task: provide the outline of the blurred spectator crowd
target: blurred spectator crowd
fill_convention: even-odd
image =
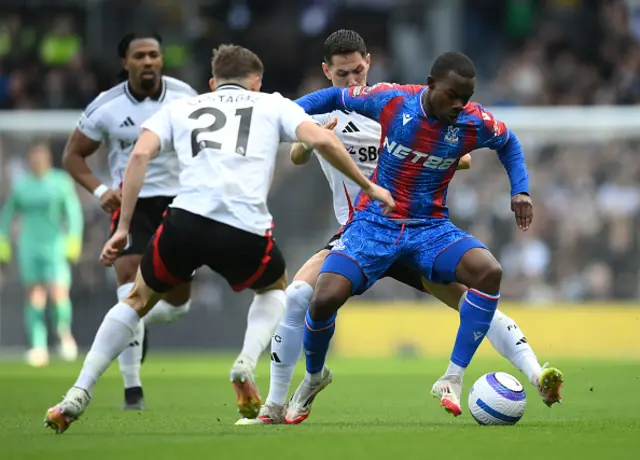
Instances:
[[[91,3],[91,11],[85,2],[62,2],[66,8],[51,8],[56,2],[45,2],[48,8],[28,9],[18,1],[0,7],[0,108],[82,108],[100,91],[115,83],[119,65],[115,51],[117,41],[128,29],[153,27],[163,34],[167,72],[188,80],[194,87],[206,89],[211,49],[216,43],[233,41],[256,50],[266,63],[265,87],[292,96],[327,84],[319,69],[323,39],[329,32],[341,27],[355,28],[364,36],[372,52],[373,62],[371,81],[404,79],[394,69],[386,26],[392,16],[390,8],[420,10],[429,7],[427,2],[406,0],[391,2],[312,0],[298,1],[218,0],[185,8],[178,0],[142,0],[134,5],[124,0],[105,0]],[[464,19],[461,23],[462,48],[476,60],[482,77],[478,86],[486,105],[522,105],[636,104],[640,100],[640,2],[632,0],[466,0],[462,2]],[[95,15],[99,16],[100,34],[87,26]]]
[[[548,3],[543,13],[537,14],[533,11],[527,11],[526,4],[532,9],[535,2],[512,1],[511,21],[505,31],[506,36],[516,47],[500,64],[492,82],[492,100],[493,104],[518,105],[585,105],[636,104],[640,99],[640,2],[612,0],[555,0]]]
[[[598,143],[569,142],[525,144],[535,200],[535,222],[530,232],[518,232],[510,209],[507,176],[492,152],[475,152],[472,170],[458,173],[448,194],[452,220],[486,243],[504,266],[503,297],[543,303],[556,300],[638,299],[640,271],[638,260],[640,217],[640,164],[636,159],[640,138]],[[481,47],[469,32],[463,47],[476,61],[481,76],[479,97],[484,105],[558,105],[637,104],[640,100],[640,1],[624,0],[479,0],[464,2],[468,17],[464,23],[470,31],[479,25],[490,32]],[[292,10],[285,1],[222,0],[194,10],[198,17],[180,17],[175,10],[178,1],[159,1],[154,21],[163,19],[167,73],[188,80],[194,87],[205,90],[212,46],[229,40],[254,48],[266,64],[265,88],[293,97],[328,84],[320,69],[322,43],[327,33],[342,26],[359,30],[371,48],[373,63],[369,83],[385,80],[402,81],[402,75],[396,75],[384,25],[389,18],[387,1],[374,2],[378,7],[351,15],[330,1],[304,1]],[[114,82],[119,70],[114,47],[127,26],[123,25],[108,39],[102,55],[87,51],[86,12],[80,7],[53,14],[40,15],[15,9],[0,15],[0,109],[80,109]],[[276,218],[276,234],[293,272],[336,231],[328,187],[318,165],[297,169],[282,156],[271,197],[272,212]],[[106,218],[90,195],[79,192],[86,210],[85,254],[77,270],[76,284],[91,292],[104,284],[104,271],[95,260],[106,235]],[[386,279],[364,296],[378,299],[421,298],[419,294]],[[5,141],[2,168],[6,179],[21,169],[21,152],[14,142],[9,150]],[[64,135],[53,139],[58,164]],[[210,283],[202,283],[203,296],[215,296]],[[105,175],[104,155],[94,165]],[[362,8],[359,1],[347,2],[345,7]],[[0,204],[6,197],[7,187],[0,187]],[[291,189],[296,189],[296,202],[290,201]],[[120,0],[109,0],[111,6],[125,3]]]

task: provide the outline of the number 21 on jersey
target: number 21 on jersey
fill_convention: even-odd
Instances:
[[[202,150],[207,149],[223,150],[223,148],[229,148],[228,143],[235,143],[234,153],[244,156],[246,155],[247,148],[253,111],[253,107],[239,108],[235,110],[235,117],[238,117],[238,128],[231,133],[231,126],[224,129],[227,125],[232,123],[224,112],[214,107],[202,107],[189,115],[190,119],[198,120],[207,116],[213,117],[213,122],[209,125],[191,130],[191,141],[192,157],[197,156]],[[208,137],[209,139],[198,140],[199,135],[201,137]]]

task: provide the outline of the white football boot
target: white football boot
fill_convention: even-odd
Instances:
[[[447,412],[452,414],[456,417],[462,414],[460,399],[462,388],[462,381],[460,377],[455,375],[445,375],[436,381],[432,387],[431,394],[435,397],[440,399],[440,404]]]
[[[321,380],[317,383],[304,379],[295,392],[289,401],[285,419],[285,424],[297,424],[301,423],[309,417],[313,401],[319,392],[328,386],[332,381],[332,374],[330,369],[325,366],[322,371]]]
[[[267,403],[261,407],[258,416],[254,419],[243,418],[237,421],[234,425],[248,425],[271,424],[285,424],[285,412],[286,410],[284,405],[269,403]]]
[[[84,390],[73,386],[66,394],[61,402],[50,408],[47,412],[44,421],[45,426],[54,430],[57,434],[61,434],[68,429],[70,425],[80,417],[89,405],[91,398],[88,393]]]
[[[242,417],[249,419],[255,419],[258,415],[262,402],[255,380],[254,373],[255,364],[250,359],[243,357],[239,357],[235,362],[230,373],[230,379],[236,392],[236,403],[238,407],[238,411]]]

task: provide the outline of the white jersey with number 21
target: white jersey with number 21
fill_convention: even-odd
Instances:
[[[249,91],[234,85],[223,85],[213,92],[177,101],[165,106],[141,126],[155,133],[160,139],[162,152],[175,150],[180,164],[179,191],[171,206],[263,236],[272,226],[272,217],[267,207],[267,198],[279,143],[296,141],[296,129],[303,122],[312,120],[301,107],[277,93],[272,94]]]

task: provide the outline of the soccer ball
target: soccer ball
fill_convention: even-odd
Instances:
[[[469,408],[474,419],[481,425],[515,425],[522,417],[526,407],[526,394],[522,385],[515,377],[503,372],[496,372],[484,375],[475,382],[469,394]]]

